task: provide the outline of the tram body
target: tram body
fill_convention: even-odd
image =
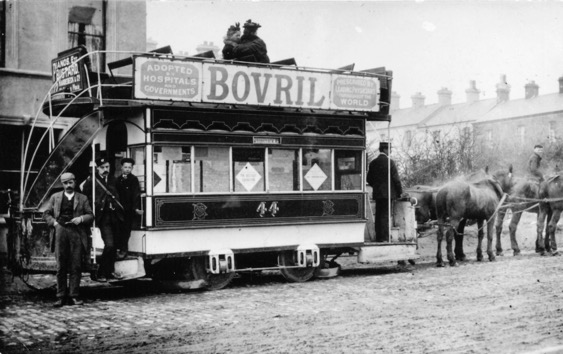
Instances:
[[[373,220],[373,204],[365,185],[366,163],[366,120],[390,119],[381,107],[388,105],[391,80],[390,71],[354,72],[235,62],[196,57],[185,58],[151,53],[130,56],[132,75],[128,78],[103,77],[91,72],[85,62],[89,54],[73,50],[61,54],[53,63],[54,87],[42,110],[56,119],[61,116],[80,117],[59,143],[34,182],[29,182],[17,215],[11,243],[19,246],[12,254],[16,258],[26,253],[26,262],[16,261],[29,271],[38,267],[39,261],[54,257],[46,245],[53,244],[46,231],[36,231],[34,237],[26,233],[26,224],[41,224],[40,214],[48,197],[60,187],[58,180],[63,172],[72,171],[80,181],[96,171],[92,161],[101,154],[107,156],[116,175],[120,172],[120,158],[131,157],[136,161],[133,172],[140,180],[144,213],[135,221],[129,242],[129,257],[116,263],[116,271],[123,280],[147,276],[161,280],[175,281],[186,287],[220,288],[228,284],[236,272],[278,269],[290,281],[306,281],[335,263],[327,261],[342,254],[356,254],[362,263],[417,259],[414,207],[407,200],[395,203],[389,242],[372,244],[366,223]],[[94,228],[92,263],[101,252],[103,242]],[[24,250],[32,242],[40,251]],[[79,65],[70,75],[67,68],[75,63]]]

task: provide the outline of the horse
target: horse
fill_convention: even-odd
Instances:
[[[478,230],[477,260],[482,262],[483,254],[481,249],[483,237],[483,223],[487,220],[487,253],[490,261],[495,261],[495,256],[492,249],[494,223],[491,221],[504,194],[499,182],[489,177],[477,182],[471,183],[459,180],[448,183],[439,190],[436,196],[436,205],[439,228],[437,234],[437,266],[443,267],[441,245],[446,224],[449,220],[448,229],[446,233],[447,248],[447,256],[451,267],[456,265],[456,258],[462,261],[466,259],[463,249],[462,238],[467,219],[477,220]],[[455,257],[452,249],[452,242],[455,234],[456,236]]]
[[[559,173],[556,176],[552,177],[541,183],[539,194],[539,199],[545,199],[539,203],[539,210],[537,222],[537,245],[539,253],[544,257],[549,251],[554,256],[559,255],[555,235],[559,219],[563,210],[563,174]],[[545,239],[542,234],[547,219],[547,227]]]
[[[436,195],[439,187],[426,186],[422,185],[417,185],[412,187],[405,190],[411,197],[416,199],[415,210],[415,217],[417,224],[422,225],[428,225],[429,222],[437,220],[436,205]]]
[[[501,208],[498,213],[495,225],[496,229],[496,253],[499,257],[504,255],[501,242],[501,238],[503,223],[508,208],[512,210],[512,216],[509,225],[510,239],[514,257],[520,255],[521,253],[516,237],[516,231],[523,212],[529,212],[538,214],[539,210],[537,200],[539,200],[540,183],[536,179],[524,177],[514,177],[512,174],[512,164],[507,171],[498,171],[492,174],[499,181],[504,192],[508,194],[506,207]]]

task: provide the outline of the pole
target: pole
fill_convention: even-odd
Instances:
[[[387,204],[388,212],[388,237],[387,241],[390,242],[391,232],[392,213],[391,206],[391,170],[390,172],[391,164],[391,157],[390,159],[391,151],[390,126],[390,121],[388,122],[387,133],[387,139],[389,144],[388,155],[387,183],[388,191],[388,206]]]

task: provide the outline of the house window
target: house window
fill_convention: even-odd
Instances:
[[[486,133],[486,139],[488,142],[492,142],[492,130],[488,130]]]
[[[550,122],[549,123],[548,140],[553,143],[556,142],[556,137],[555,124],[557,124],[553,121],[552,121]]]
[[[74,5],[70,7],[68,21],[68,30],[69,48],[73,48],[82,45],[90,52],[100,50],[105,50],[105,35],[104,31],[105,15],[105,1],[100,0],[88,1],[86,7],[84,1],[73,1]],[[90,57],[92,69],[97,71],[99,67],[102,72],[105,67],[105,55],[98,56],[94,55]]]
[[[525,127],[523,126],[519,126],[517,129],[517,133],[519,140],[520,143],[524,143],[525,135]]]

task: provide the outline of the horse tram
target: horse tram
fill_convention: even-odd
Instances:
[[[126,259],[116,261],[117,283],[145,277],[187,288],[219,289],[228,285],[237,273],[277,270],[290,282],[303,282],[315,277],[329,277],[338,274],[339,267],[335,260],[338,256],[355,257],[360,264],[417,260],[417,239],[413,205],[408,201],[395,202],[388,242],[372,243],[373,204],[365,180],[367,164],[366,143],[366,121],[388,121],[392,73],[382,68],[355,72],[349,67],[338,69],[316,69],[297,66],[293,59],[267,64],[219,60],[210,52],[191,57],[174,56],[168,46],[146,53],[128,53],[123,59],[108,64],[108,73],[92,64],[100,52],[87,53],[83,46],[62,52],[53,62],[53,84],[40,109],[54,122],[62,118],[72,118],[73,124],[55,146],[39,172],[33,175],[23,168],[20,199],[13,206],[9,220],[9,263],[13,272],[35,287],[47,287],[43,275],[56,273],[52,236],[41,216],[50,195],[61,189],[60,176],[66,172],[74,173],[79,184],[95,171],[94,159],[104,154],[110,161],[112,173],[119,173],[119,160],[128,156],[136,161],[133,173],[139,178],[143,212],[134,223]],[[99,233],[93,231],[91,253],[84,272],[95,272],[103,247]],[[24,160],[29,167],[38,150],[28,146]],[[116,70],[127,71],[130,75],[113,75]]]

